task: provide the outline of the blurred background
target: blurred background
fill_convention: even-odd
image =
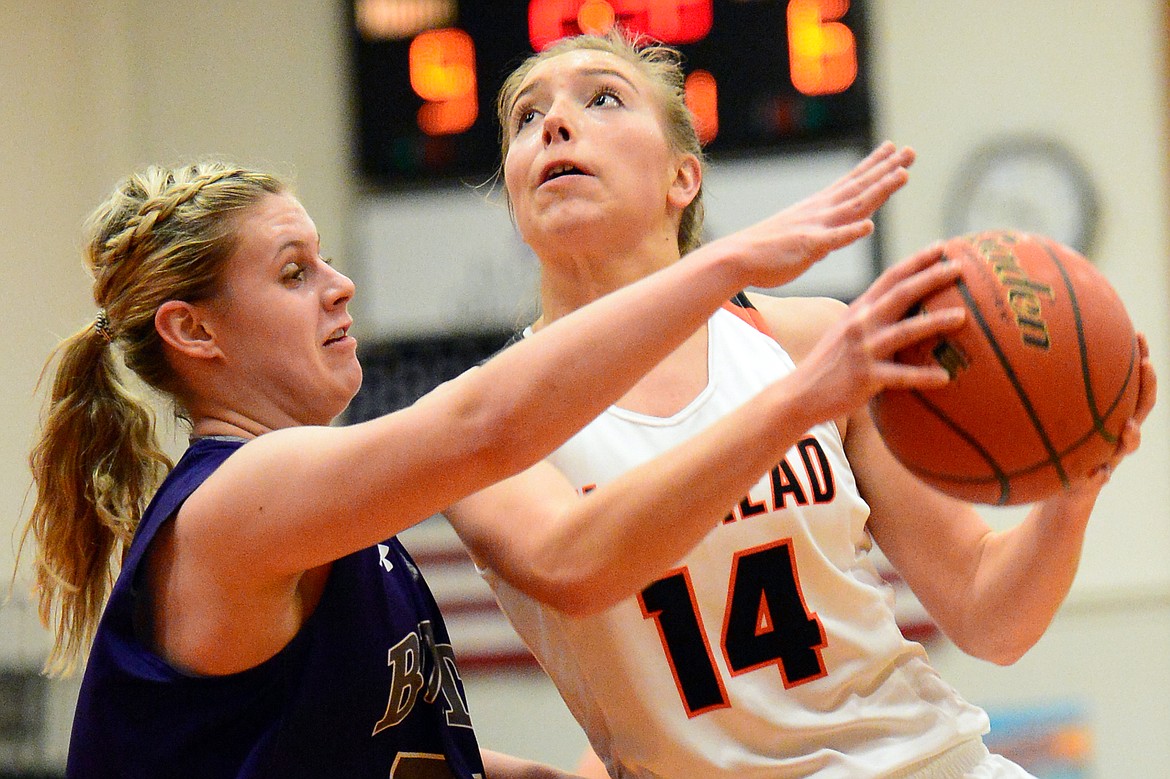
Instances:
[[[851,298],[881,266],[941,237],[973,229],[1015,227],[1047,233],[1083,251],[1118,289],[1165,382],[1169,379],[1170,205],[1170,13],[1164,0],[922,2],[918,0],[479,0],[189,0],[177,4],[130,0],[37,2],[0,1],[0,320],[9,336],[1,340],[0,571],[10,573],[31,497],[27,458],[44,398],[35,388],[44,360],[59,339],[92,321],[95,310],[79,253],[82,221],[123,174],[146,165],[215,155],[288,174],[322,234],[324,251],[360,285],[352,309],[368,379],[346,422],[397,408],[494,349],[506,333],[533,315],[535,264],[513,230],[493,178],[497,159],[493,96],[501,78],[524,55],[555,37],[617,19],[677,45],[687,54],[688,94],[710,151],[708,233],[718,236],[780,208],[830,182],[882,138],[910,145],[920,153],[909,185],[882,210],[876,237],[839,254],[787,291]],[[1044,777],[1156,777],[1170,765],[1170,442],[1164,399],[1145,426],[1143,447],[1115,476],[1098,503],[1074,590],[1041,643],[1010,669],[971,660],[938,636],[904,592],[905,630],[922,639],[942,675],[993,716],[990,743]],[[442,521],[435,517],[407,535],[450,619],[482,744],[571,768],[586,742],[557,695],[499,615]],[[30,606],[27,557],[0,612],[0,777],[57,777],[63,764],[77,680],[48,680],[38,673],[50,641]],[[993,525],[1018,521],[1016,510],[985,510]]]

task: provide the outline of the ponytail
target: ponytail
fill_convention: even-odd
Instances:
[[[69,675],[86,653],[114,578],[147,503],[172,464],[158,443],[154,414],[148,406],[133,396],[118,375],[114,350],[100,324],[87,327],[62,343],[49,359],[59,358],[41,434],[29,457],[36,489],[36,500],[20,543],[21,549],[31,533],[36,542],[35,587],[41,622],[53,629],[56,640],[44,668],[51,675]]]
[[[172,464],[158,442],[153,408],[134,396],[122,379],[123,371],[172,399],[176,416],[183,418],[183,390],[168,361],[154,322],[159,307],[169,300],[203,300],[216,294],[221,272],[235,245],[238,218],[267,195],[285,192],[288,186],[279,177],[214,160],[173,168],[152,167],[124,179],[87,220],[86,264],[94,280],[94,300],[99,309],[95,322],[61,343],[45,367],[58,360],[40,435],[29,457],[37,495],[17,556],[30,536],[36,541],[35,586],[41,621],[54,630],[56,640],[45,667],[50,674],[67,675],[86,654],[114,579],[146,506]]]

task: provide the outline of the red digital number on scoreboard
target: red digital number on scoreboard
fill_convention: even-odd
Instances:
[[[790,70],[792,83],[800,93],[811,96],[834,94],[847,90],[856,80],[858,69],[856,42],[852,31],[839,21],[849,10],[849,0],[790,0],[787,10]]]
[[[409,72],[412,89],[425,101],[417,115],[418,127],[426,134],[432,136],[457,134],[465,131],[473,125],[478,115],[477,86],[475,47],[471,36],[462,30],[451,28],[424,31],[412,40],[409,50]]]
[[[631,32],[645,34],[666,44],[684,44],[699,41],[707,35],[712,25],[712,0],[532,0],[529,4],[529,38],[534,50],[540,51],[563,37],[584,33],[604,34],[613,24],[618,23]]]

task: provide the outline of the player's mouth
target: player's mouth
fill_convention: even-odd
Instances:
[[[353,340],[348,334],[348,330],[352,322],[337,328],[327,337],[323,343],[324,346],[329,347],[349,340]]]
[[[593,175],[590,171],[574,163],[566,161],[557,161],[545,166],[541,173],[539,183],[543,184],[553,180],[568,176]]]

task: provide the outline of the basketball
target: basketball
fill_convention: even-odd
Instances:
[[[1115,450],[1119,434],[1138,403],[1139,347],[1126,307],[1103,275],[1078,253],[1044,236],[1010,231],[989,231],[948,239],[943,257],[962,266],[957,282],[926,298],[916,311],[948,307],[965,307],[968,317],[960,329],[898,353],[897,360],[909,364],[939,364],[952,378],[945,388],[927,391],[886,390],[874,398],[869,409],[878,429],[893,455],[915,475],[939,490],[971,502],[1002,505],[1033,502],[1052,495],[1106,462]]]

